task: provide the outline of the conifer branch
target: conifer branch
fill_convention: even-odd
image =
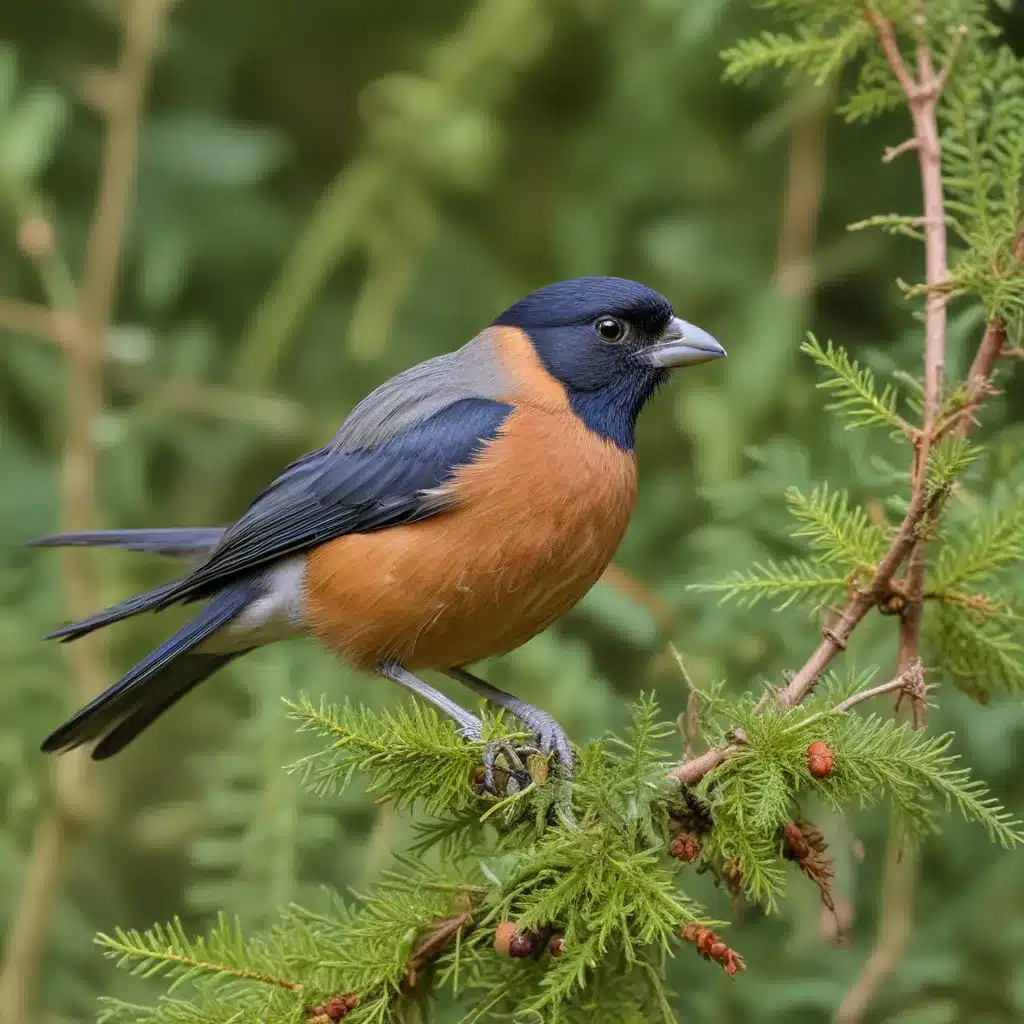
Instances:
[[[923,665],[917,660],[905,670],[886,682],[870,688],[858,691],[838,703],[831,709],[801,720],[799,724],[801,728],[822,715],[848,712],[860,704],[880,696],[898,691],[911,693],[916,699],[924,699],[926,690]],[[727,760],[743,751],[747,744],[744,729],[738,728],[733,730],[734,742],[726,746],[711,749],[703,754],[689,759],[675,766],[668,776],[687,786],[696,785],[704,776]],[[764,705],[759,705],[758,711],[763,711]]]
[[[206,973],[219,976],[226,976],[278,987],[298,994],[304,987],[299,983],[232,964],[203,959],[175,951],[172,946],[161,949],[151,948],[145,941],[146,937],[136,932],[130,933],[118,930],[114,937],[101,933],[97,936],[97,940],[111,955],[118,956],[120,964],[128,964],[134,961],[144,961],[147,966],[147,975],[152,975],[159,966],[191,973]]]
[[[937,104],[953,58],[967,30],[958,28],[948,59],[941,72],[936,72],[923,26],[919,26],[916,79],[901,52],[892,24],[875,9],[867,8],[864,16],[872,26],[909,109],[914,129],[913,142],[901,146],[918,154],[924,205],[923,224],[926,256],[926,279],[923,426],[919,432],[896,417],[891,392],[877,399],[870,375],[812,340],[805,350],[844,381],[847,393],[871,409],[875,422],[887,421],[915,440],[912,474],[912,495],[906,513],[867,585],[856,589],[834,623],[823,629],[823,639],[775,698],[783,709],[797,706],[811,695],[822,672],[846,646],[855,629],[872,609],[891,597],[897,572],[908,562],[907,576],[896,589],[901,626],[899,669],[901,675],[918,662],[927,542],[920,536],[925,523],[934,521],[948,496],[952,473],[941,473],[945,484],[928,486],[932,446],[941,439],[939,419],[946,339],[946,294],[942,288],[948,274]],[[989,377],[1005,343],[1005,324],[996,317],[988,322],[968,377],[970,415],[958,416],[954,425],[957,438],[965,441],[972,429],[972,416],[986,395]],[[678,765],[671,775],[690,785],[737,751],[730,745]],[[757,708],[763,710],[769,698],[766,694]]]
[[[143,933],[133,929],[116,929],[113,935],[99,933],[95,940],[108,957],[115,958],[119,965],[145,977],[160,975],[171,977],[178,983],[202,973],[224,978],[235,978],[280,988],[293,993],[301,993],[305,987],[299,982],[281,977],[271,971],[276,951],[245,937],[237,921],[232,926],[221,913],[209,938],[190,939],[178,917],[166,925],[157,925]]]
[[[922,0],[916,18],[918,79],[912,79],[899,51],[890,23],[870,7],[867,12],[905,97],[913,123],[923,199],[925,263],[925,338],[923,427],[912,472],[914,502],[928,493],[927,464],[940,412],[947,334],[947,294],[942,289],[948,275],[947,239],[937,107],[955,52],[967,30],[960,27],[946,66],[936,74],[930,45],[926,37],[925,4]],[[897,909],[883,907],[883,919],[875,954],[869,961],[850,999],[841,1006],[837,1020],[855,1021],[871,1001],[873,993],[898,962],[909,931],[913,910],[913,875],[907,875],[906,898]],[[928,541],[918,535],[915,523],[904,582],[907,598],[899,619],[898,668],[903,671],[919,662]],[[914,727],[925,727],[925,700],[913,700]],[[898,922],[887,921],[885,913],[890,909],[899,916]],[[939,491],[935,511],[944,503],[946,493]],[[971,420],[964,418],[962,437],[966,438]],[[901,875],[911,869],[896,870],[892,872]]]

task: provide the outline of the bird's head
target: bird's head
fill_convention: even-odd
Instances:
[[[575,413],[593,430],[629,451],[633,448],[636,419],[643,406],[672,369],[694,365],[726,356],[723,347],[703,330],[675,316],[672,307],[663,296],[638,282],[612,277],[587,277],[564,281],[533,292],[510,307],[494,321],[495,325],[518,328],[528,336],[545,370],[565,387]]]

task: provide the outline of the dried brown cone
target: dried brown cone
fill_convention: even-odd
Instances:
[[[683,863],[691,863],[699,858],[701,854],[701,844],[699,838],[691,833],[680,833],[670,842],[668,850],[671,856]]]
[[[788,823],[783,827],[782,838],[782,853],[785,858],[794,862],[798,867],[818,888],[822,904],[835,915],[836,909],[832,893],[835,876],[833,859],[827,856],[827,845],[820,831],[808,822],[798,821]]]
[[[744,969],[744,961],[742,956],[734,951],[712,930],[698,923],[693,923],[685,926],[680,933],[681,939],[694,945],[701,956],[705,959],[719,964],[730,978],[735,976],[738,972]]]
[[[307,1008],[306,1013],[307,1024],[335,1024],[346,1016],[358,1003],[358,997],[352,992],[347,992],[341,995],[332,997],[324,1003]]]
[[[325,1006],[326,1016],[333,1022],[339,1021],[347,1015],[358,1003],[358,997],[352,992],[347,992],[340,996],[336,996],[329,999]]]

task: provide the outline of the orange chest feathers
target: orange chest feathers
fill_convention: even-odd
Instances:
[[[341,537],[308,554],[306,577],[306,619],[311,630],[355,664],[369,667],[381,659],[396,659],[411,669],[455,667],[510,651],[541,631],[575,605],[605,571],[625,532],[636,497],[635,458],[589,431],[570,411],[519,407],[511,415],[477,461],[460,469],[446,487],[457,501],[454,508],[424,521],[371,533]]]

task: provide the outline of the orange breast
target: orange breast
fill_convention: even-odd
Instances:
[[[307,555],[306,616],[310,629],[354,664],[368,667],[383,659],[395,659],[411,669],[459,666],[507,652],[543,630],[573,606],[601,576],[625,534],[635,497],[636,477],[634,457],[592,433],[566,408],[519,407],[512,413],[478,462],[460,469],[450,485],[459,503],[454,509],[418,523],[333,540]]]

